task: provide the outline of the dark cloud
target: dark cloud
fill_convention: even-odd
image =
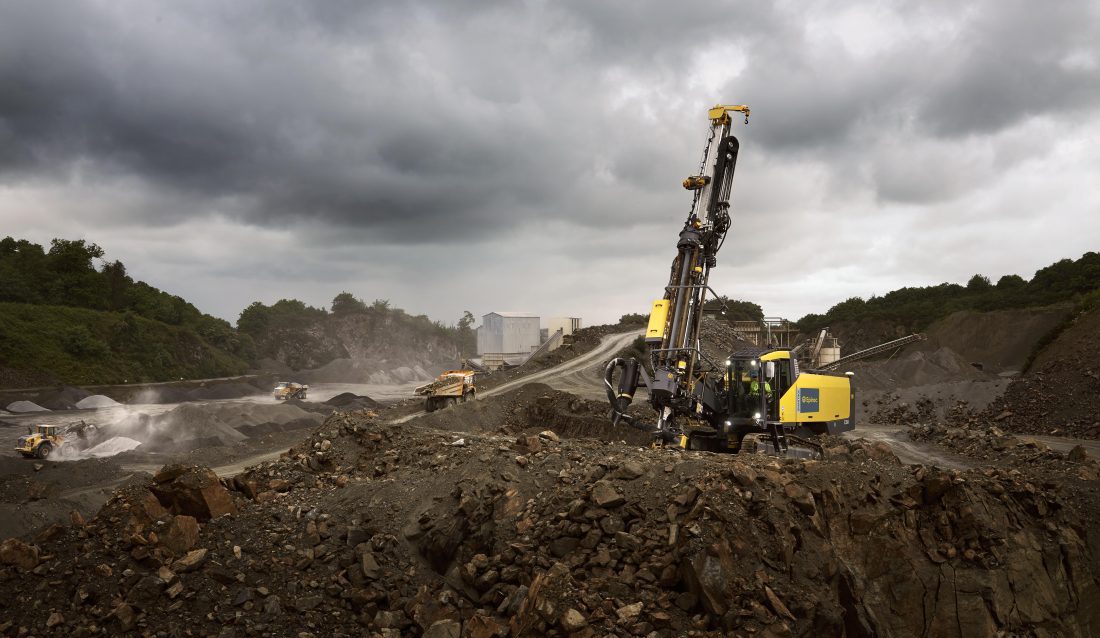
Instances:
[[[734,196],[737,216],[728,262],[766,263],[770,254],[754,237],[789,237],[794,251],[823,271],[850,268],[853,250],[881,259],[918,218],[950,216],[962,206],[978,226],[999,215],[1019,217],[1005,181],[1043,155],[1075,166],[1061,141],[1095,125],[1100,96],[1098,7],[1082,0],[1038,8],[1022,2],[829,3],[807,5],[635,2],[266,2],[244,0],[230,3],[13,2],[0,5],[0,190],[0,213],[8,219],[28,219],[31,209],[56,208],[37,216],[43,234],[75,218],[137,246],[139,229],[236,229],[291,234],[303,281],[354,281],[356,272],[373,269],[385,246],[404,246],[403,258],[429,265],[458,241],[471,273],[483,272],[500,254],[539,255],[558,269],[585,269],[585,259],[610,262],[633,255],[661,256],[690,201],[677,184],[697,163],[705,126],[703,110],[715,101],[748,102],[755,112],[748,127],[737,126],[744,146]],[[263,277],[263,261],[283,247],[234,258],[231,250],[210,249],[223,262],[204,275]],[[1057,188],[1074,190],[1078,174],[1065,170]],[[531,262],[528,276],[546,274]],[[228,239],[202,236],[212,246]]]
[[[1001,130],[1028,117],[1051,116],[1078,109],[1095,109],[1100,102],[1100,69],[1097,64],[1100,53],[1100,5],[1094,2],[1074,1],[1044,5],[1039,11],[1034,3],[1011,0],[1007,2],[986,3],[982,11],[968,11],[965,30],[947,46],[930,56],[928,93],[920,111],[921,118],[938,134],[953,137],[968,134],[982,134]]]

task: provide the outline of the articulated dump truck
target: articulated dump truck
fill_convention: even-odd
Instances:
[[[474,381],[476,373],[471,370],[450,370],[442,372],[433,382],[416,388],[414,393],[425,398],[425,411],[431,412],[455,405],[457,403],[476,399],[476,389]]]
[[[293,399],[306,400],[309,386],[293,382],[281,381],[276,384],[273,391],[273,395],[276,400],[289,400]]]

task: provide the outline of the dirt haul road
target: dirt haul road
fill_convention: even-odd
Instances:
[[[585,398],[601,399],[605,397],[601,377],[602,371],[607,361],[616,353],[623,349],[642,333],[637,331],[607,335],[602,338],[598,346],[592,350],[557,366],[528,375],[494,388],[478,392],[478,397],[483,398],[499,394],[530,383],[544,383],[554,388],[572,393]],[[400,424],[425,415],[424,410],[389,421],[393,424]]]

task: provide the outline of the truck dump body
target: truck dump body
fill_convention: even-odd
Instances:
[[[474,382],[475,372],[470,370],[452,370],[441,373],[433,382],[417,387],[414,391],[416,395],[425,396],[425,409],[429,412],[456,404],[456,403],[474,399],[476,395],[476,388]]]
[[[309,386],[292,382],[278,382],[273,391],[273,395],[276,400],[284,400],[293,399],[306,400]]]

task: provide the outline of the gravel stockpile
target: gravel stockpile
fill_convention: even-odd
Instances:
[[[44,412],[50,410],[30,401],[22,400],[10,403],[6,408],[7,412],[17,413]]]
[[[78,409],[91,409],[118,406],[120,404],[109,397],[102,395],[91,395],[75,403]]]

